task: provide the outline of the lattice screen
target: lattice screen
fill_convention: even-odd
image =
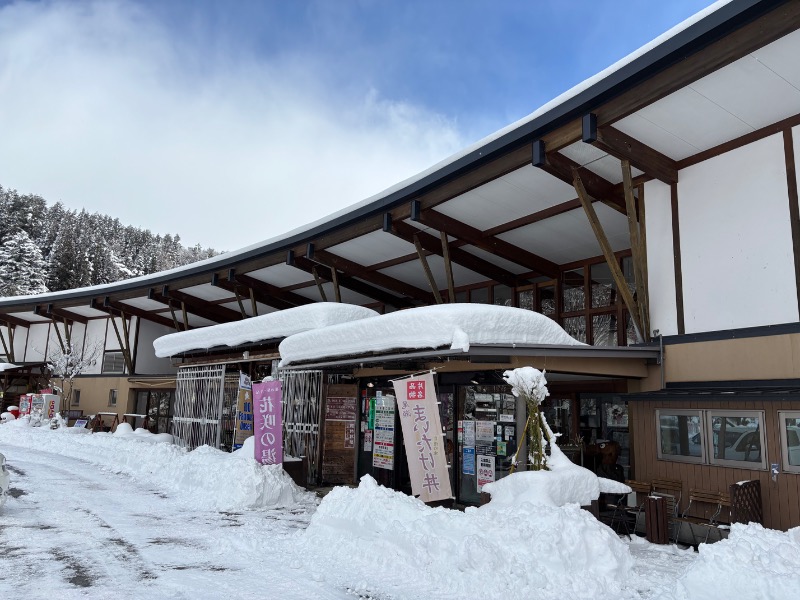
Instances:
[[[321,400],[323,392],[323,382],[322,371],[316,370],[278,372],[283,388],[284,442],[284,450],[286,454],[297,457],[305,456],[308,464],[308,482],[313,483],[318,480],[319,470],[319,439]]]
[[[209,445],[219,449],[222,432],[222,418],[225,387],[225,365],[214,365],[210,366],[179,367],[176,379],[176,390],[174,412],[172,423],[172,433],[181,443],[191,450],[203,445]]]

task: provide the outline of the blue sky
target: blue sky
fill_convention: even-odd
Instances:
[[[441,0],[146,1],[118,0],[111,2],[0,2],[0,96],[6,99],[0,114],[0,185],[65,203],[68,207],[103,212],[158,233],[179,233],[186,243],[231,250],[280,234],[376,193],[424,169],[482,137],[518,119],[707,6],[706,0],[561,0]]]

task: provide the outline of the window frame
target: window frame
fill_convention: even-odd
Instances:
[[[695,464],[707,464],[706,458],[707,454],[707,441],[705,435],[705,426],[704,411],[700,409],[680,409],[660,408],[655,410],[655,416],[657,452],[657,458],[660,460],[672,461]],[[702,437],[700,443],[701,453],[700,457],[682,455],[666,454],[662,452],[662,433],[660,421],[662,414],[669,416],[691,416],[698,417],[700,433]]]
[[[108,407],[117,407],[118,403],[118,393],[117,389],[110,389],[109,392],[108,403]],[[113,398],[113,403],[112,401]]]
[[[713,465],[754,470],[767,470],[767,448],[765,428],[765,411],[729,409],[708,409],[703,411],[705,416],[705,431],[708,442],[708,464]],[[715,458],[713,452],[713,421],[714,417],[751,417],[759,419],[758,431],[760,439],[761,457],[759,462],[730,459],[723,459]],[[740,435],[736,442],[738,444],[742,436],[749,435],[746,431]]]
[[[127,366],[125,360],[125,356],[123,350],[107,350],[103,353],[103,357],[101,365],[101,374],[127,374]],[[112,364],[108,366],[116,367],[118,362],[121,360],[121,370],[113,370],[107,367],[107,357],[112,355],[119,355],[111,359],[112,360]]]
[[[781,455],[781,464],[783,472],[800,474],[800,465],[792,465],[789,463],[788,444],[786,424],[786,418],[800,419],[800,411],[778,411],[779,427]],[[800,431],[797,435],[800,436]]]
[[[80,404],[80,398],[81,390],[79,389],[73,389],[72,394],[71,402],[71,406],[79,406]]]

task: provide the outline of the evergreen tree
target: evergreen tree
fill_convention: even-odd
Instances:
[[[46,268],[45,262],[38,247],[24,230],[20,230],[10,236],[0,247],[0,296],[10,296],[40,294],[47,291],[44,275]]]

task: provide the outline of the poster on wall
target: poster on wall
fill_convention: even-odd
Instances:
[[[477,458],[478,464],[477,487],[477,491],[481,492],[484,485],[495,481],[495,456],[487,456],[479,455]]]
[[[475,447],[475,421],[463,421],[464,447]]]
[[[463,475],[475,475],[475,448],[468,448],[463,448],[462,471]]]
[[[423,375],[392,381],[396,393],[412,490],[412,494],[427,502],[442,500],[451,498],[452,494],[445,450],[445,443],[432,372]]]
[[[475,442],[477,455],[492,456],[496,455],[496,441],[495,434],[497,423],[494,421],[476,421],[476,440]]]
[[[394,398],[390,396],[384,396],[374,400],[374,426],[373,449],[373,467],[390,470],[394,470],[394,443],[395,421],[395,409]]]
[[[241,448],[245,440],[253,435],[253,411],[252,388],[252,382],[249,376],[240,372],[237,403],[233,445],[233,451]]]
[[[255,436],[254,440],[255,458],[260,463],[270,465],[283,463],[282,412],[281,408],[282,394],[282,385],[279,379],[252,384],[252,389],[254,408],[254,422]]]
[[[363,452],[372,452],[373,446],[373,430],[365,430],[363,437]]]
[[[330,384],[327,389],[324,407],[324,421],[322,471],[322,477],[325,482],[333,484],[349,484],[354,483],[356,464],[356,444],[358,408],[359,399],[357,386],[350,384]]]

